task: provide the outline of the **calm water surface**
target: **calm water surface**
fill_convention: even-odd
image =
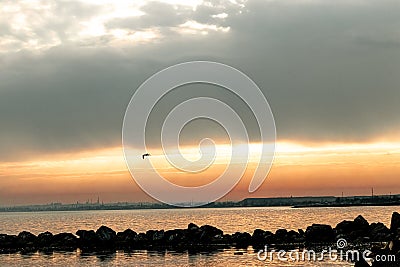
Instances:
[[[389,226],[392,211],[400,211],[400,207],[359,207],[337,208],[314,208],[294,209],[286,207],[280,208],[238,208],[216,209],[184,209],[148,210],[96,211],[15,213],[0,213],[0,233],[17,234],[21,231],[27,230],[35,234],[46,231],[50,231],[54,233],[65,232],[75,233],[77,229],[96,229],[102,225],[106,225],[118,232],[130,228],[138,232],[144,232],[150,229],[163,229],[186,228],[188,223],[193,222],[199,225],[209,224],[222,229],[226,233],[233,233],[237,231],[246,231],[251,233],[256,228],[273,231],[280,228],[293,229],[304,229],[313,223],[322,223],[334,226],[342,220],[352,220],[361,213],[370,222],[382,222]],[[235,255],[236,249],[221,250],[213,253],[201,253],[191,254],[184,252],[165,251],[161,252],[137,251],[130,253],[119,251],[108,254],[86,254],[79,251],[61,253],[6,254],[0,255],[0,266],[49,266],[89,266],[93,265],[110,266],[211,266],[346,266],[353,266],[346,262],[314,262],[310,263],[300,262],[260,262],[257,258],[255,252],[250,248],[243,251],[243,255]]]

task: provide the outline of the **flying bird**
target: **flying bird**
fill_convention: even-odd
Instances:
[[[152,156],[148,153],[146,153],[142,155],[142,159],[143,159],[148,156]]]

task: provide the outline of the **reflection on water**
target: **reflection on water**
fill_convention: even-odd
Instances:
[[[342,267],[347,266],[353,266],[353,264],[346,262],[330,262],[326,261],[320,262],[281,262],[277,260],[264,262],[258,260],[256,252],[252,248],[237,250],[233,249],[215,250],[217,251],[191,253],[187,252],[161,251],[134,251],[128,252],[120,251],[98,252],[86,253],[79,250],[72,252],[56,252],[49,254],[44,254],[40,252],[28,254],[18,254],[0,255],[0,266],[63,266],[145,266],[219,266],[223,267],[230,266],[321,266],[327,266],[331,267],[338,266]]]
[[[273,231],[283,228],[296,230],[300,228],[304,229],[309,225],[316,223],[335,225],[343,220],[352,220],[361,213],[370,223],[379,221],[389,226],[392,211],[400,211],[400,207],[358,207],[336,208],[314,208],[294,209],[287,207],[277,208],[243,208],[207,209],[203,208],[195,209],[140,210],[102,211],[47,212],[22,212],[0,213],[0,233],[17,234],[25,229],[37,235],[41,232],[49,231],[54,233],[65,232],[75,233],[77,229],[96,229],[105,224],[117,231],[123,231],[128,228],[138,232],[144,232],[150,229],[165,229],[186,228],[190,221],[199,225],[209,224],[217,227],[230,234],[239,231],[251,232],[257,228]]]
[[[189,222],[193,222],[199,225],[209,224],[222,229],[226,233],[233,233],[237,231],[246,231],[251,233],[256,228],[273,231],[280,228],[293,229],[304,229],[309,225],[316,223],[335,225],[343,220],[352,220],[359,214],[363,215],[370,223],[380,221],[389,226],[392,211],[400,211],[399,207],[361,207],[339,208],[316,208],[294,209],[283,207],[281,208],[239,208],[217,209],[179,209],[155,210],[94,211],[60,212],[14,213],[0,213],[0,233],[17,234],[21,231],[28,230],[35,234],[47,231],[55,233],[64,232],[70,232],[74,233],[79,229],[96,229],[102,225],[106,225],[117,231],[122,231],[129,228],[138,232],[144,232],[150,229],[165,229],[186,228]],[[250,248],[245,250],[227,249],[208,251],[168,251],[164,250],[154,251],[110,251],[94,252],[77,250],[70,252],[49,252],[0,254],[0,266],[111,266],[232,266],[354,266],[346,262],[281,262],[277,261],[269,262],[262,262],[257,259],[256,252]]]

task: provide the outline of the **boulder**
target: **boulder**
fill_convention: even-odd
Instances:
[[[335,236],[334,232],[331,226],[329,225],[318,224],[314,224],[311,226],[307,227],[305,234],[305,239],[307,243],[329,243],[334,242]]]
[[[130,229],[126,229],[126,230],[122,232],[118,232],[116,238],[118,242],[129,243],[133,243],[137,234],[136,232]]]
[[[394,233],[398,232],[397,231],[400,227],[400,214],[397,212],[393,212],[391,219],[391,223],[390,230]]]
[[[369,235],[371,239],[371,241],[378,242],[390,241],[391,237],[391,233],[389,228],[388,228],[382,223],[372,223],[370,226]]]
[[[367,229],[369,227],[369,223],[368,222],[362,215],[358,215],[360,216],[357,216],[354,220],[355,225],[360,229]]]
[[[339,234],[347,234],[357,229],[353,221],[349,221],[345,220],[337,224],[337,226],[335,228],[336,233]]]
[[[33,245],[33,244],[36,240],[37,239],[36,235],[33,234],[27,231],[23,231],[19,233],[17,237],[18,237],[18,241],[21,245],[25,245],[25,246],[29,245]]]
[[[145,233],[141,233],[137,234],[134,238],[134,242],[137,248],[138,247],[142,247],[146,245],[147,245],[148,241],[147,237]]]
[[[94,231],[95,230],[78,230],[76,233],[76,234],[79,238],[79,242],[81,246],[86,247],[95,247],[99,241],[99,238]]]
[[[16,248],[17,246],[18,241],[18,237],[15,235],[0,234],[0,248],[4,249],[7,248]]]
[[[242,248],[246,248],[250,245],[252,238],[250,234],[246,232],[237,232],[232,235],[231,240],[236,246],[237,247]]]
[[[165,234],[164,230],[150,230],[146,232],[146,236],[147,240],[148,240],[153,243],[159,243],[163,241],[164,239]]]
[[[97,228],[96,234],[99,240],[103,242],[110,242],[115,241],[116,237],[116,232],[110,228],[106,226],[101,226],[98,230]]]
[[[293,230],[290,230],[287,234],[287,242],[292,243],[300,243],[304,242],[304,236],[303,236],[299,233]]]
[[[253,233],[252,238],[252,244],[257,246],[258,247],[263,247],[268,244],[273,244],[275,241],[275,237],[273,233],[269,231],[264,231],[260,229],[256,229]]]
[[[285,229],[278,229],[275,233],[275,235],[274,235],[276,243],[282,244],[287,242],[287,237],[288,231]]]
[[[304,236],[305,234],[304,230],[302,229],[298,229],[298,234],[299,232],[300,236]]]
[[[183,229],[175,229],[171,230],[165,231],[164,236],[165,242],[166,242],[168,246],[177,247],[189,246],[194,243],[195,243],[199,242],[188,238],[188,231]]]
[[[368,230],[369,224],[367,220],[360,215],[357,217],[352,221],[343,221],[337,225],[335,229],[339,234],[342,233],[349,233],[351,232],[363,230],[364,231]]]
[[[199,230],[199,226],[197,226],[197,225],[193,223],[189,223],[187,229],[190,231],[198,231]]]
[[[335,227],[335,231],[338,236],[344,236],[346,239],[354,241],[357,240],[361,240],[364,238],[369,236],[369,223],[360,215],[352,221],[346,221],[346,220],[341,222]]]
[[[72,249],[77,247],[77,237],[71,233],[60,233],[53,236],[53,240],[51,246],[52,248],[63,249],[69,248]]]
[[[200,233],[199,240],[201,243],[211,243],[214,237],[218,235],[222,236],[223,235],[223,231],[215,227],[208,225],[204,225],[199,228]]]
[[[94,230],[78,230],[76,233],[77,236],[82,240],[86,240],[95,242],[98,238]]]
[[[259,244],[264,245],[265,241],[265,231],[261,229],[256,229],[253,231],[252,238],[252,243],[255,244]]]
[[[45,231],[47,232],[41,233],[37,236],[36,243],[38,247],[49,247],[53,241],[53,234],[51,232]]]

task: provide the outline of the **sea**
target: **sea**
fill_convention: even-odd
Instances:
[[[118,232],[129,228],[137,232],[145,232],[150,229],[154,230],[184,228],[191,222],[200,226],[207,224],[218,227],[226,233],[245,232],[251,233],[257,228],[274,232],[282,228],[290,230],[306,229],[310,225],[314,223],[335,225],[344,220],[352,220],[360,214],[370,222],[381,222],[390,227],[391,214],[395,211],[400,212],[400,207],[396,206],[389,207],[334,207],[312,208],[270,207],[242,208],[216,208],[170,209],[78,211],[26,212],[0,212],[0,233],[9,234],[17,234],[22,231],[29,231],[37,235],[42,232],[49,231],[54,234],[64,232],[74,233],[79,229],[91,229],[95,230],[104,224]],[[200,252],[164,250],[152,251],[146,250],[102,252],[85,252],[80,250],[65,252],[54,252],[6,253],[0,254],[0,266],[225,266],[354,266],[354,264],[338,257],[333,257],[326,255],[321,259],[309,260],[298,257],[278,257],[278,252],[271,253],[266,260],[260,259],[259,251],[249,247],[245,249],[223,249]],[[291,255],[299,255],[302,251],[298,251]]]

